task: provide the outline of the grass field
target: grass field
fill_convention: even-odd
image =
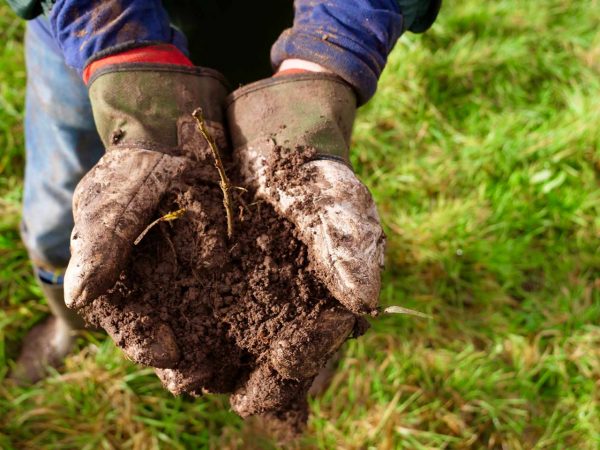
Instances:
[[[312,418],[301,448],[389,449],[396,448],[600,449],[600,85],[600,1],[446,0],[439,20],[428,34],[405,36],[394,51],[375,99],[362,109],[355,128],[353,162],[377,199],[389,242],[382,303],[398,304],[431,314],[432,320],[392,315],[373,321],[373,329],[361,340],[351,342],[341,368],[325,397],[312,402]],[[80,352],[68,359],[64,370],[32,388],[17,388],[3,381],[24,333],[48,312],[33,281],[18,231],[23,155],[22,122],[25,78],[21,39],[24,25],[0,5],[0,448],[144,449],[149,448],[272,448],[255,423],[244,423],[229,411],[226,398],[215,396],[199,400],[174,398],[164,391],[150,370],[132,365],[101,335],[88,334],[80,339]]]

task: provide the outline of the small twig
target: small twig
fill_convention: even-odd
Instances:
[[[157,219],[148,225],[136,239],[134,242],[134,245],[138,245],[148,232],[157,224],[161,222],[169,222],[177,219],[181,217],[185,213],[186,209],[184,208],[166,214],[163,216]]]
[[[226,174],[216,142],[206,127],[206,125],[201,108],[196,108],[191,115],[197,120],[198,126],[198,130],[207,142],[213,154],[215,161],[215,167],[217,168],[220,178],[220,186],[224,196],[223,203],[226,211],[227,221],[227,230],[228,238],[231,239],[233,235],[233,211],[230,193],[232,187]]]

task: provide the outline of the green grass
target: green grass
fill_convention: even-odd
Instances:
[[[363,339],[351,342],[340,370],[326,396],[312,403],[312,417],[301,447],[364,449],[496,448],[507,449],[595,449],[600,447],[600,226],[600,3],[596,0],[499,1],[446,0],[437,25],[424,36],[405,36],[395,49],[376,98],[361,110],[355,130],[353,162],[377,199],[388,238],[388,253],[382,298],[383,304],[398,304],[432,314],[432,321],[392,315],[373,322],[373,329]],[[106,338],[90,335],[80,340],[81,352],[68,359],[65,370],[29,389],[17,388],[3,381],[18,348],[19,339],[47,310],[30,276],[26,254],[17,234],[23,161],[22,115],[25,78],[21,42],[22,24],[0,6],[0,382],[0,448],[100,448],[129,449],[164,448],[270,448],[255,422],[244,423],[229,411],[225,397],[194,400],[170,397],[149,370],[129,364]]]

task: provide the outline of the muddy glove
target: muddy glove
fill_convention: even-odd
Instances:
[[[246,180],[257,187],[257,195],[271,204],[279,213],[297,226],[302,241],[307,245],[311,261],[318,275],[336,298],[353,313],[370,313],[377,307],[380,287],[380,274],[383,263],[385,239],[374,202],[368,190],[353,173],[348,158],[349,144],[356,108],[355,94],[349,85],[334,74],[308,73],[283,75],[250,84],[234,92],[228,101],[227,114],[234,151]],[[299,169],[292,161],[295,152],[313,148],[315,154]]]
[[[190,127],[194,120],[191,114],[197,106],[202,108],[207,126],[217,140],[223,141],[222,106],[227,90],[222,76],[212,70],[190,67],[142,63],[111,64],[96,71],[89,83],[89,91],[95,120],[101,138],[106,148],[106,153],[91,171],[81,180],[74,194],[73,207],[75,224],[71,239],[71,258],[65,277],[65,301],[69,307],[77,309],[84,307],[114,286],[131,253],[135,240],[156,217],[158,205],[164,193],[194,167],[193,158],[185,149],[186,142],[182,130]],[[173,334],[168,325],[160,323],[137,343],[124,348],[125,353],[136,362],[157,367],[169,367],[180,358]],[[122,342],[121,330],[110,323],[100,323],[117,343]]]

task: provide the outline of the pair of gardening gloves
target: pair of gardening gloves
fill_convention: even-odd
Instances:
[[[273,206],[276,212],[293,223],[307,247],[311,261],[322,275],[322,281],[340,303],[354,314],[371,314],[377,307],[384,248],[384,237],[376,209],[370,193],[354,174],[348,161],[348,149],[356,108],[356,97],[351,87],[335,75],[311,72],[283,74],[242,87],[229,95],[224,78],[213,70],[174,64],[127,62],[102,65],[91,77],[88,84],[96,125],[106,149],[105,155],[82,180],[75,191],[73,205],[75,224],[71,240],[71,259],[65,278],[65,301],[70,308],[81,309],[113,287],[128,261],[136,239],[157,216],[160,199],[194,164],[182,149],[189,144],[182,130],[193,120],[192,112],[200,106],[207,127],[222,151],[232,151],[247,184],[255,188],[258,197]],[[268,160],[277,147],[293,149],[311,148],[317,151],[315,157],[305,164],[312,166],[315,177],[305,184],[272,184],[267,181]],[[150,344],[142,349],[123,349],[130,358],[152,365],[168,389],[177,355],[172,332],[167,324],[158,324]],[[352,330],[342,314],[340,321],[328,315],[326,322],[330,328],[339,327],[340,338],[324,344],[323,355],[332,353]],[[314,365],[315,355],[306,355],[307,360],[298,364]],[[308,203],[312,208],[299,207]]]

